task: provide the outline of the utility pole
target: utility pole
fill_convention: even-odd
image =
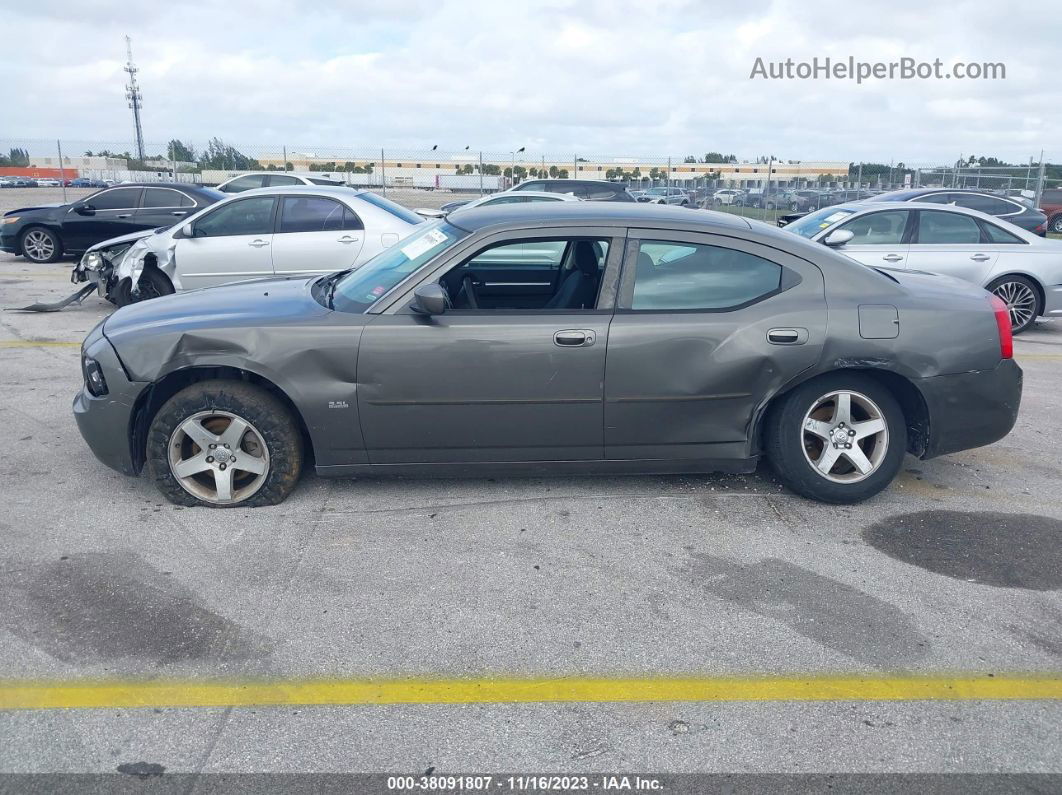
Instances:
[[[482,197],[484,194],[484,183],[483,164],[483,160],[482,151],[479,151],[479,195]]]
[[[136,145],[138,157],[141,162],[145,159],[145,153],[140,111],[142,104],[142,96],[136,79],[137,67],[133,64],[131,46],[131,38],[126,34],[125,39],[127,47],[127,63],[123,70],[129,74],[129,81],[126,87],[126,96],[129,107],[133,112],[135,127]]]
[[[1043,150],[1041,151],[1036,190],[1034,204],[1034,206],[1039,207],[1041,202],[1044,185],[1045,175],[1045,164]]]

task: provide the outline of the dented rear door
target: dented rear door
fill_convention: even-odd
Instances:
[[[704,459],[745,457],[751,422],[759,405],[820,358],[826,330],[827,315],[822,274],[813,264],[772,247],[722,235],[633,229],[629,233],[617,310],[610,325],[607,348],[604,417],[605,456],[610,459]]]

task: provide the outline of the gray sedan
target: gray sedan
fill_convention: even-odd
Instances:
[[[733,216],[635,204],[560,202],[473,209],[427,225],[355,271],[236,284],[174,295],[120,309],[89,333],[82,350],[84,385],[73,401],[78,427],[100,461],[130,476],[145,470],[163,494],[175,504],[217,506],[277,504],[291,492],[310,456],[319,475],[686,472],[750,472],[766,456],[785,485],[808,498],[845,504],[874,496],[891,482],[907,453],[927,458],[994,442],[1013,428],[1021,396],[1021,371],[1011,357],[1010,325],[1003,304],[974,285],[920,273],[885,274],[801,237]]]

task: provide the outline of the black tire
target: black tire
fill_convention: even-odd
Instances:
[[[159,490],[169,501],[182,506],[231,507],[255,507],[280,503],[291,493],[300,478],[303,461],[302,438],[294,418],[280,400],[261,388],[243,382],[227,380],[210,380],[193,384],[180,391],[163,405],[151,422],[146,443],[146,466],[148,474]],[[256,490],[244,499],[226,503],[212,502],[193,495],[172,472],[169,457],[171,440],[182,423],[200,412],[224,412],[245,420],[264,442],[268,459],[264,478]]]
[[[1049,226],[1052,232],[1059,234],[1062,234],[1062,214],[1059,214],[1049,221]]]
[[[802,384],[783,396],[769,411],[765,426],[765,451],[770,464],[783,484],[798,495],[817,501],[840,504],[857,503],[875,496],[890,484],[902,466],[907,444],[906,421],[901,407],[890,391],[874,379],[861,373],[838,372],[822,376]],[[838,390],[850,391],[870,399],[880,410],[887,432],[887,443],[877,467],[861,480],[844,484],[830,480],[816,469],[805,450],[804,418],[820,398]]]
[[[166,275],[155,267],[147,267],[143,272],[139,281],[139,301],[170,295],[175,292],[173,285]]]
[[[24,257],[33,262],[41,264],[54,262],[61,257],[63,249],[60,239],[53,231],[41,226],[27,228],[22,234],[20,240],[20,249]]]
[[[120,308],[128,305],[134,302],[131,292],[131,281],[128,277],[119,281],[115,286],[109,296],[113,303]]]
[[[1010,314],[1013,334],[1017,335],[1031,328],[1043,311],[1043,300],[1038,286],[1030,279],[1020,275],[1014,274],[1000,277],[989,284],[986,289],[1001,298],[1008,306],[1008,310]],[[1031,303],[1025,302],[1012,304],[1012,298],[1017,295],[1024,295],[1023,290],[1031,294]]]

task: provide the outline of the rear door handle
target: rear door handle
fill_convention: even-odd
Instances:
[[[247,244],[255,248],[259,247],[268,246],[270,242],[259,239],[250,242]]]
[[[171,212],[172,217],[173,216],[183,216],[187,214],[187,212],[185,211],[175,211]]]
[[[897,262],[903,260],[903,256],[895,254],[889,254],[882,257],[883,261],[893,262]]]
[[[132,213],[128,213],[124,214],[120,214],[115,217],[118,219],[123,219],[130,218],[132,217]]]
[[[564,347],[588,347],[593,345],[596,340],[596,335],[594,331],[583,329],[569,329],[559,331],[554,334],[554,342],[557,346]]]
[[[983,262],[992,258],[988,255],[982,254],[975,254],[970,257],[971,260],[979,262]]]
[[[806,343],[809,337],[809,331],[805,328],[793,327],[795,328],[773,328],[767,331],[767,339],[769,343],[779,345],[798,345]]]
[[[338,242],[346,244],[356,242],[361,238],[349,236],[338,237]]]

